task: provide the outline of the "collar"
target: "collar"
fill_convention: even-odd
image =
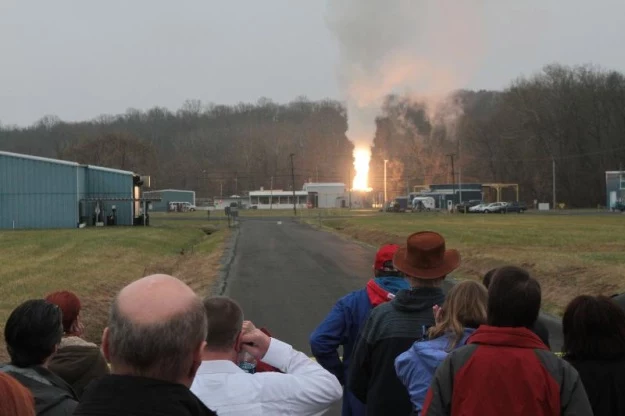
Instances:
[[[234,363],[228,360],[209,360],[207,361],[203,361],[197,371],[197,375],[204,374],[212,374],[217,373],[236,374],[241,373],[246,374],[246,372]]]

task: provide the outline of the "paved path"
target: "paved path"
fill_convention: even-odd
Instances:
[[[374,249],[345,239],[331,233],[319,231],[288,218],[249,218],[241,220],[238,240],[234,257],[226,281],[225,294],[234,298],[241,303],[246,317],[258,325],[267,327],[275,337],[285,340],[299,350],[310,353],[308,338],[313,329],[321,322],[335,302],[346,293],[362,287],[372,274],[372,266],[375,253]],[[551,344],[554,349],[561,347],[561,333],[556,319],[544,319],[551,333]]]

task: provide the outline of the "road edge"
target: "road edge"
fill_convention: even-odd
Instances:
[[[216,281],[213,285],[211,290],[212,294],[220,296],[224,295],[227,289],[230,270],[235,257],[236,249],[238,243],[240,231],[239,227],[233,227],[231,233],[231,235],[226,243],[226,245],[220,261],[221,267]]]

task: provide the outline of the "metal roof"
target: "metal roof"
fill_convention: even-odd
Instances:
[[[76,162],[42,157],[4,151],[0,151],[0,155],[38,161],[43,162],[58,164],[76,167],[86,167],[90,169],[110,172],[130,175],[134,175],[134,173],[130,171],[120,170],[111,168],[103,167],[92,165],[83,165]]]
[[[103,197],[101,198],[82,198],[81,201],[93,202],[102,201],[115,201],[126,202],[131,201],[135,202],[137,201],[142,202],[147,201],[145,202],[161,201],[161,198],[136,198],[114,197]]]
[[[85,166],[89,169],[97,170],[102,171],[116,173],[128,175],[134,175],[134,172],[110,168],[97,166],[93,165],[82,165],[80,166]]]
[[[47,158],[36,156],[29,155],[10,152],[0,151],[0,155],[3,155],[13,157],[33,160],[51,163],[66,165],[73,166],[77,167],[81,165],[76,162],[67,161],[56,159]]]

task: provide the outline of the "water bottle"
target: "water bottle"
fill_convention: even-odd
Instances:
[[[257,362],[255,358],[250,354],[246,352],[242,352],[239,356],[239,367],[249,374],[254,374],[256,369],[256,364]]]

